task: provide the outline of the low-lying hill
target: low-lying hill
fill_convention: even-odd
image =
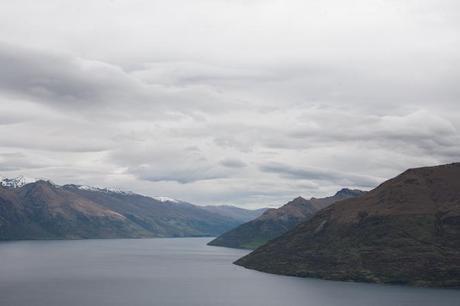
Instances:
[[[392,179],[387,181],[361,197],[338,202],[320,211],[310,220],[238,260],[236,264],[249,268],[271,273],[338,280],[345,280],[430,286],[460,287],[460,163],[441,166],[411,169]]]
[[[313,216],[317,211],[337,201],[361,195],[363,192],[359,190],[342,189],[333,196],[319,199],[313,198],[309,200],[299,197],[277,209],[268,209],[259,217],[225,233],[210,242],[209,245],[230,247],[235,248],[240,248],[253,249],[277,237],[291,229],[303,221],[307,220]]]

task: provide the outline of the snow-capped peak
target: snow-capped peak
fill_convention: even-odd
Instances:
[[[27,178],[23,176],[19,176],[15,178],[8,178],[0,177],[0,185],[7,188],[20,188],[27,184],[32,183],[37,181],[39,179],[35,179]]]
[[[133,194],[133,192],[129,191],[128,192],[113,188],[99,188],[85,185],[81,185],[77,188],[81,190],[93,191],[106,192],[110,192],[122,194]]]
[[[78,189],[83,190],[95,191],[99,191],[99,188],[89,186],[85,185],[81,185],[77,187]]]
[[[177,203],[181,202],[177,200],[172,198],[161,196],[157,197],[154,197],[154,199],[159,201],[162,202],[169,202]]]
[[[118,189],[105,187],[103,188],[94,187],[86,185],[77,185],[76,187],[81,190],[89,191],[93,191],[109,193],[116,193],[124,195],[134,195],[136,194],[131,191],[123,191]],[[157,197],[152,197],[156,200],[161,202],[182,203],[184,202],[175,199],[163,196],[159,196]]]

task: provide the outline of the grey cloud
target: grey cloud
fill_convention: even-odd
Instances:
[[[49,52],[0,43],[0,64],[3,68],[0,72],[0,90],[8,97],[24,99],[50,106],[54,108],[58,107],[75,113],[87,111],[101,120],[116,120],[111,118],[126,117],[126,111],[137,112],[138,119],[165,118],[175,113],[212,112],[218,112],[236,107],[238,104],[224,97],[217,91],[210,86],[193,86],[185,89],[181,83],[164,85],[158,82],[150,83],[143,79],[138,77],[136,73],[123,70],[121,67],[110,63],[77,57],[64,53]]]
[[[215,163],[211,160],[199,149],[192,146],[182,146],[169,140],[160,146],[154,141],[143,140],[140,144],[132,145],[136,143],[132,141],[126,141],[127,146],[112,151],[109,157],[110,161],[125,169],[124,172],[133,175],[139,179],[154,182],[174,182],[182,184],[194,183],[198,181],[220,179],[228,176],[228,171],[221,167],[215,167]]]
[[[300,167],[294,167],[279,163],[268,163],[260,166],[261,171],[278,174],[287,178],[318,181],[326,181],[330,183],[341,185],[344,187],[351,186],[355,186],[372,188],[381,183],[381,179],[363,175],[358,175],[351,173],[345,173],[334,170]]]
[[[266,82],[279,80],[283,80],[286,78],[285,74],[281,74],[276,71],[258,67],[249,68],[245,67],[226,66],[219,64],[214,64],[199,62],[169,61],[164,62],[150,63],[146,64],[141,68],[133,71],[131,74],[151,84],[161,84],[179,86],[185,86],[197,84],[203,84],[216,86],[222,83],[243,82]]]
[[[103,102],[111,97],[115,98],[120,95],[128,88],[134,86],[133,81],[123,75],[120,69],[110,65],[95,61],[87,61],[66,55],[49,53],[22,48],[0,43],[0,64],[3,68],[0,72],[0,89],[16,95],[37,98],[44,102],[60,104],[75,103],[90,106],[91,104]]]
[[[30,156],[27,156],[20,152],[13,152],[9,153],[0,153],[0,171],[22,171],[26,170],[43,168],[51,165],[45,163],[41,161],[35,161],[30,159]]]
[[[6,125],[18,123],[24,120],[19,116],[15,116],[7,115],[2,114],[4,115],[0,115],[0,125]]]
[[[113,2],[80,0],[78,12],[56,0],[42,0],[39,5],[30,5],[30,1],[18,0],[0,5],[0,75],[0,168],[9,174],[51,178],[55,182],[104,185],[155,195],[164,195],[200,203],[224,203],[256,206],[279,205],[300,194],[306,197],[328,195],[345,186],[370,188],[410,167],[451,162],[460,160],[460,86],[460,53],[458,3],[454,1],[406,1],[403,6],[397,1],[357,1],[353,7],[340,0],[314,1],[214,1],[142,1],[135,7],[128,1]],[[45,12],[52,12],[53,18],[43,18]]]
[[[155,182],[176,182],[182,184],[186,184],[200,181],[220,179],[224,177],[218,175],[206,173],[209,169],[199,169],[197,170],[191,170],[187,171],[179,172],[172,170],[168,171],[168,173],[164,174],[142,174],[138,175],[138,178],[144,180]],[[132,169],[131,172],[138,172],[138,169]]]
[[[318,122],[317,128],[306,127],[302,128],[296,128],[288,132],[289,139],[285,141],[286,145],[293,147],[300,147],[319,143],[332,145],[336,143],[369,143],[368,147],[376,146],[408,151],[435,156],[448,159],[460,151],[460,133],[450,120],[445,117],[438,116],[425,110],[419,110],[408,114],[387,116],[354,115],[350,116],[350,112],[323,113],[320,117],[313,115],[312,119]]]
[[[26,121],[19,124],[12,124],[6,125],[0,128],[0,147],[21,149],[25,151],[33,150],[37,150],[59,152],[73,152],[78,153],[106,151],[116,146],[115,142],[105,136],[109,133],[107,128],[102,127],[95,122],[79,122],[65,117],[60,119],[45,117],[38,120]]]
[[[128,167],[127,172],[136,176],[140,179],[155,182],[176,182],[181,184],[185,184],[209,180],[213,180],[225,178],[228,176],[226,172],[215,168],[205,162],[200,162],[197,164],[189,160],[180,162],[178,161],[170,163],[165,167],[165,165],[158,165],[156,161],[152,161],[148,164],[144,164],[140,166]]]
[[[226,167],[231,168],[243,168],[247,166],[243,161],[236,159],[229,158],[221,161],[220,164]]]

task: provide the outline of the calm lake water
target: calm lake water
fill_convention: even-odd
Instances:
[[[210,238],[180,238],[174,239],[110,240],[52,241],[0,242],[0,306],[7,306],[110,306],[148,306],[191,305],[202,306],[258,305],[271,306],[289,305],[334,306],[381,306],[434,305],[438,306],[460,305],[460,290],[446,290],[411,288],[407,287],[348,283],[278,276],[252,271],[233,265],[233,261],[246,253],[246,251],[206,246]]]

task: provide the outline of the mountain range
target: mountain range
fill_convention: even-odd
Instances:
[[[16,179],[4,179],[0,181],[0,240],[35,239],[71,239],[94,238],[127,238],[205,236],[216,236],[247,221],[260,215],[264,210],[252,211],[230,206],[210,208],[195,205],[185,202],[163,197],[153,198],[133,193],[104,188],[96,188],[87,186],[71,185],[59,186],[44,180],[32,181],[21,178]]]
[[[357,281],[425,286],[460,287],[460,163],[439,166],[410,169],[396,177],[385,182],[371,191],[359,197],[340,201],[318,212],[314,217],[236,261],[237,265],[265,272],[304,277],[314,277],[335,280]]]
[[[255,219],[241,225],[225,233],[208,243],[209,245],[249,249],[254,249],[290,230],[300,223],[309,219],[319,210],[328,206],[337,201],[362,195],[365,192],[358,190],[352,190],[344,188],[332,196],[323,198],[312,198],[308,200],[301,197],[296,198],[279,208],[266,210],[262,215]]]

